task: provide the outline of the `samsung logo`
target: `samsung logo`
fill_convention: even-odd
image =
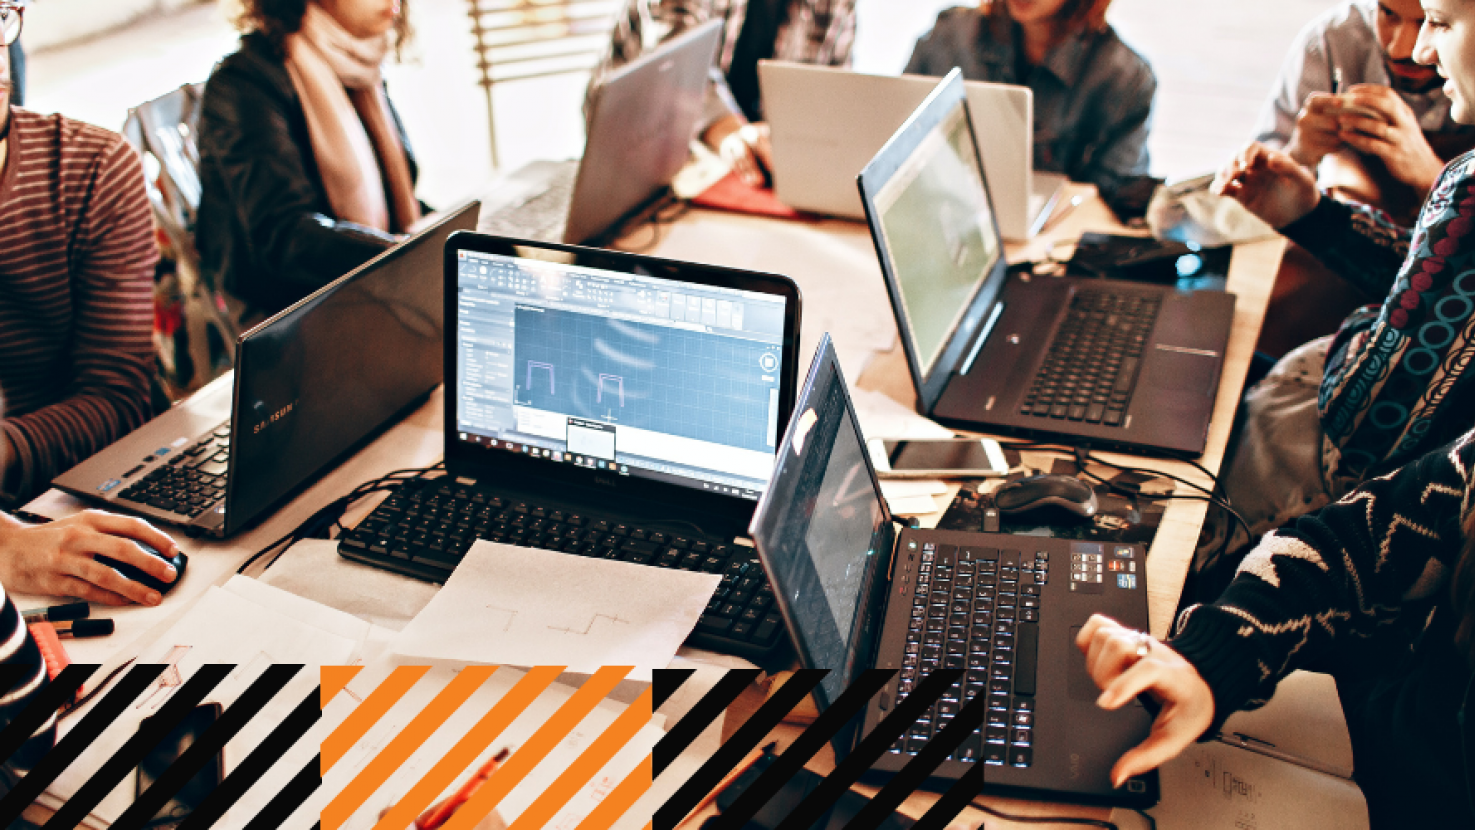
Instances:
[[[280,421],[289,415],[294,411],[298,401],[294,401],[264,417],[263,419],[253,426],[253,434],[259,434],[269,426]],[[263,406],[262,402],[258,402],[256,409],[260,410]]]

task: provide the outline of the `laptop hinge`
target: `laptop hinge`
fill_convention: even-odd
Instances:
[[[961,375],[969,374],[981,350],[1001,316],[1004,309],[1004,302],[996,302],[988,318],[980,332],[971,351],[960,370]]]

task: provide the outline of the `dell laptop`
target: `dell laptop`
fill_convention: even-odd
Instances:
[[[830,670],[813,694],[823,712],[869,668],[896,672],[835,741],[840,760],[859,752],[877,777],[901,773],[934,738],[953,748],[925,779],[943,789],[980,763],[985,792],[1142,808],[1157,803],[1158,784],[1155,772],[1113,788],[1109,772],[1120,755],[1146,738],[1153,718],[1138,702],[1112,712],[1096,707],[1098,691],[1073,640],[1090,615],[1100,613],[1144,631],[1148,624],[1144,547],[1031,536],[900,528],[889,515],[829,336],[819,346],[782,445],[773,479],[758,506],[750,529],[783,618],[805,668]],[[943,668],[961,671],[961,677],[919,712],[907,707],[907,697]],[[957,717],[965,728],[940,738]]]
[[[704,111],[709,74],[721,34],[721,20],[713,20],[679,36],[608,76],[593,94],[584,153],[579,160],[532,162],[496,183],[487,198],[478,229],[487,233],[553,242],[588,243],[604,240],[627,222],[658,205],[690,155],[690,144]]]
[[[877,76],[828,67],[765,60],[759,67],[765,110],[772,129],[775,191],[782,202],[800,210],[864,220],[864,210],[855,191],[854,178],[935,87],[938,79],[920,76]],[[1028,240],[1044,226],[1069,181],[1064,175],[1033,169],[1033,94],[1029,87],[969,81],[965,85],[974,132],[978,139],[1001,233],[1006,240]]]
[[[239,336],[234,370],[55,480],[56,488],[184,528],[186,532],[225,537],[247,526],[418,402],[441,383],[444,331],[441,249],[450,233],[475,226],[479,204],[473,201],[449,211],[414,236]]]
[[[645,565],[723,574],[723,582],[688,643],[759,659],[785,640],[781,621],[745,533],[758,498],[766,487],[796,393],[800,302],[797,286],[786,277],[600,250],[456,233],[446,246],[445,477],[406,485],[339,542],[341,555],[426,580],[444,582],[477,538]]]
[[[1040,277],[1009,267],[974,135],[961,73],[956,70],[943,80],[858,177],[859,187],[922,413],[951,425],[1149,454],[1198,457],[1204,450],[1233,316],[1234,296],[1220,291],[1182,291],[1166,286],[1091,279]]]

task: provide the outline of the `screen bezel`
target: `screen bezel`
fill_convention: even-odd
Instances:
[[[973,125],[961,71],[955,68],[942,80],[857,177],[857,185],[899,331],[900,338],[922,411],[931,414],[952,376],[966,359],[985,321],[987,312],[996,304],[1006,281],[1009,268],[992,196]],[[983,276],[969,303],[967,312],[960,318],[928,372],[923,372],[924,358],[917,351],[911,323],[881,224],[881,216],[876,200],[881,191],[899,171],[929,133],[945,121],[958,106],[963,109],[963,120],[969,136],[995,235],[1000,242],[1001,251],[989,273]]]
[[[448,471],[453,475],[467,475],[491,484],[594,491],[607,500],[611,489],[617,487],[620,499],[661,502],[672,515],[687,510],[732,517],[746,526],[757,501],[634,476],[624,476],[531,457],[509,451],[463,442],[457,436],[457,397],[458,263],[460,251],[524,258],[534,250],[569,259],[568,265],[772,295],[786,300],[782,342],[784,357],[779,378],[779,415],[776,434],[783,436],[792,414],[797,385],[798,341],[802,299],[797,284],[784,276],[571,245],[531,241],[471,232],[456,232],[446,240],[444,262],[446,315],[445,364],[444,449]]]

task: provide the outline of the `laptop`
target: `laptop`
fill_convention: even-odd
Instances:
[[[749,528],[803,667],[830,670],[813,694],[822,713],[869,668],[896,672],[836,737],[837,761],[862,764],[880,778],[900,774],[932,740],[940,740],[945,759],[925,776],[929,786],[946,788],[981,763],[984,792],[1141,808],[1157,803],[1156,773],[1129,780],[1121,790],[1111,786],[1110,769],[1122,753],[1146,739],[1153,719],[1139,702],[1109,713],[1094,704],[1099,693],[1073,640],[1091,614],[1100,612],[1141,631],[1148,627],[1144,547],[1016,535],[900,528],[888,511],[829,335],[821,341],[780,450],[775,474]],[[924,687],[934,693],[908,701],[935,670],[961,670],[960,680]],[[942,734],[958,718],[964,728]]]
[[[781,621],[745,533],[758,498],[767,486],[778,444],[791,412],[796,389],[800,299],[796,285],[786,277],[600,250],[456,233],[446,245],[445,442],[446,477],[410,485],[392,496],[339,543],[342,556],[426,580],[443,583],[477,538],[653,566],[721,573],[724,580],[688,643],[759,659],[785,640]]]
[[[918,411],[947,424],[1140,453],[1198,457],[1204,449],[1233,316],[1234,296],[1218,291],[1179,291],[1175,287],[1093,279],[1038,277],[1008,266],[988,184],[980,160],[960,71],[949,74],[859,175],[859,187],[918,397]]]
[[[551,242],[585,243],[603,241],[628,222],[662,205],[670,184],[689,158],[691,141],[704,113],[707,86],[722,29],[720,20],[712,20],[673,39],[609,75],[593,94],[584,153],[579,160],[534,161],[495,183],[483,209],[479,230],[486,233]]]
[[[918,76],[881,76],[803,64],[763,61],[759,68],[765,111],[772,130],[775,189],[780,200],[796,209],[862,220],[865,212],[855,192],[853,175],[862,169],[936,86],[937,78]],[[979,82],[965,82],[974,131],[979,141],[1002,235],[1009,241],[1022,241],[1033,237],[1047,221],[1069,180],[1062,174],[1033,170],[1033,94],[1029,87]]]
[[[56,479],[52,484],[68,493],[184,528],[187,533],[224,537],[243,529],[418,403],[441,382],[444,332],[441,250],[450,233],[475,227],[479,203],[472,201],[448,211],[412,237],[239,336],[233,373],[219,378],[179,404]]]

